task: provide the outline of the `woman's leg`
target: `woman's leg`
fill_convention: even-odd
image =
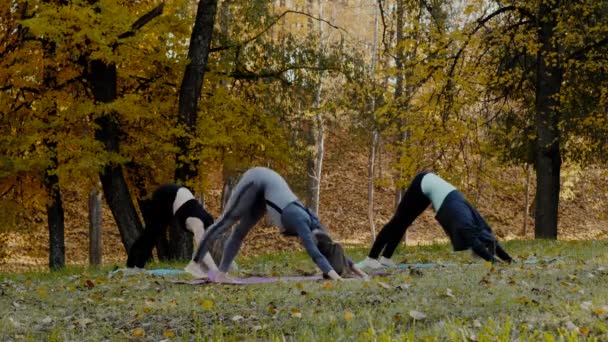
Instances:
[[[242,215],[240,221],[235,228],[224,245],[224,249],[219,268],[220,272],[228,272],[232,262],[235,258],[239,251],[243,241],[248,233],[263,216],[265,212],[265,203],[263,197],[257,199],[255,204],[251,206],[251,211],[248,212]]]
[[[430,204],[430,200],[422,193],[420,184],[422,179],[426,173],[420,173],[415,176],[401,200],[395,214],[391,219],[383,228],[380,232],[370,251],[369,256],[371,258],[377,259],[382,251],[382,256],[390,259],[395,251],[408,228],[413,222]]]

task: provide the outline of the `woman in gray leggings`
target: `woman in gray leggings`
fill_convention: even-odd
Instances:
[[[209,279],[220,282],[233,282],[226,274],[232,261],[236,256],[246,235],[267,211],[273,223],[283,234],[291,236],[298,236],[307,252],[326,277],[337,280],[349,272],[362,277],[368,277],[355,266],[351,260],[344,255],[344,251],[341,245],[332,241],[327,231],[312,212],[301,204],[284,179],[273,170],[261,167],[255,167],[244,173],[235,188],[221,217],[208,229],[193,258],[194,262],[198,264],[208,252],[210,243],[223,231],[239,221],[224,246],[224,250],[218,272],[209,272]],[[204,276],[204,273],[190,272],[196,277]],[[211,270],[215,269],[215,265],[207,266]]]

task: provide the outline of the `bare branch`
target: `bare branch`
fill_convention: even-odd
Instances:
[[[210,53],[215,52],[226,50],[233,48],[239,48],[255,40],[261,36],[273,27],[277,22],[290,13],[303,15],[318,21],[324,22],[331,27],[342,31],[346,31],[340,27],[335,25],[328,21],[322,18],[317,17],[305,12],[293,10],[287,10],[282,13],[264,29],[256,34],[252,37],[238,44],[220,47],[211,48],[209,51]]]
[[[156,7],[145,14],[133,23],[129,31],[125,32],[118,36],[119,39],[122,39],[133,36],[136,32],[138,30],[155,18],[161,15],[163,11],[164,7],[164,1]]]
[[[382,0],[377,0],[378,5],[380,12],[382,22],[383,26],[382,41],[385,47],[385,51],[388,51],[388,45],[386,41],[386,26],[384,9],[383,7]]]

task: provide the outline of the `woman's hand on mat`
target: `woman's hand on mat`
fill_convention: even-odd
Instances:
[[[353,273],[364,280],[365,281],[369,281],[370,279],[370,278],[366,273],[361,270],[355,265],[354,264],[351,268],[352,273]]]
[[[327,275],[333,280],[343,280],[343,279],[335,270],[331,270]]]

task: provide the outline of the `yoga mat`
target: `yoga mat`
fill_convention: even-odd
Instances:
[[[231,277],[240,283],[225,283],[230,285],[251,284],[258,284],[278,282],[285,281],[316,281],[324,279],[321,275],[316,276],[296,276],[274,277],[260,277],[258,276],[242,278],[238,277]],[[208,279],[196,279],[194,280],[171,280],[171,282],[178,284],[198,285],[201,284],[214,283]]]
[[[148,269],[140,271],[138,269],[137,271],[132,269],[121,268],[110,272],[109,276],[113,276],[120,272],[124,276],[128,276],[143,273],[158,276],[165,276],[176,275],[189,274],[185,271],[180,269]]]
[[[454,266],[457,264],[453,263],[414,263],[412,264],[399,264],[398,267],[402,269],[415,268],[430,268],[437,267],[450,266]]]

